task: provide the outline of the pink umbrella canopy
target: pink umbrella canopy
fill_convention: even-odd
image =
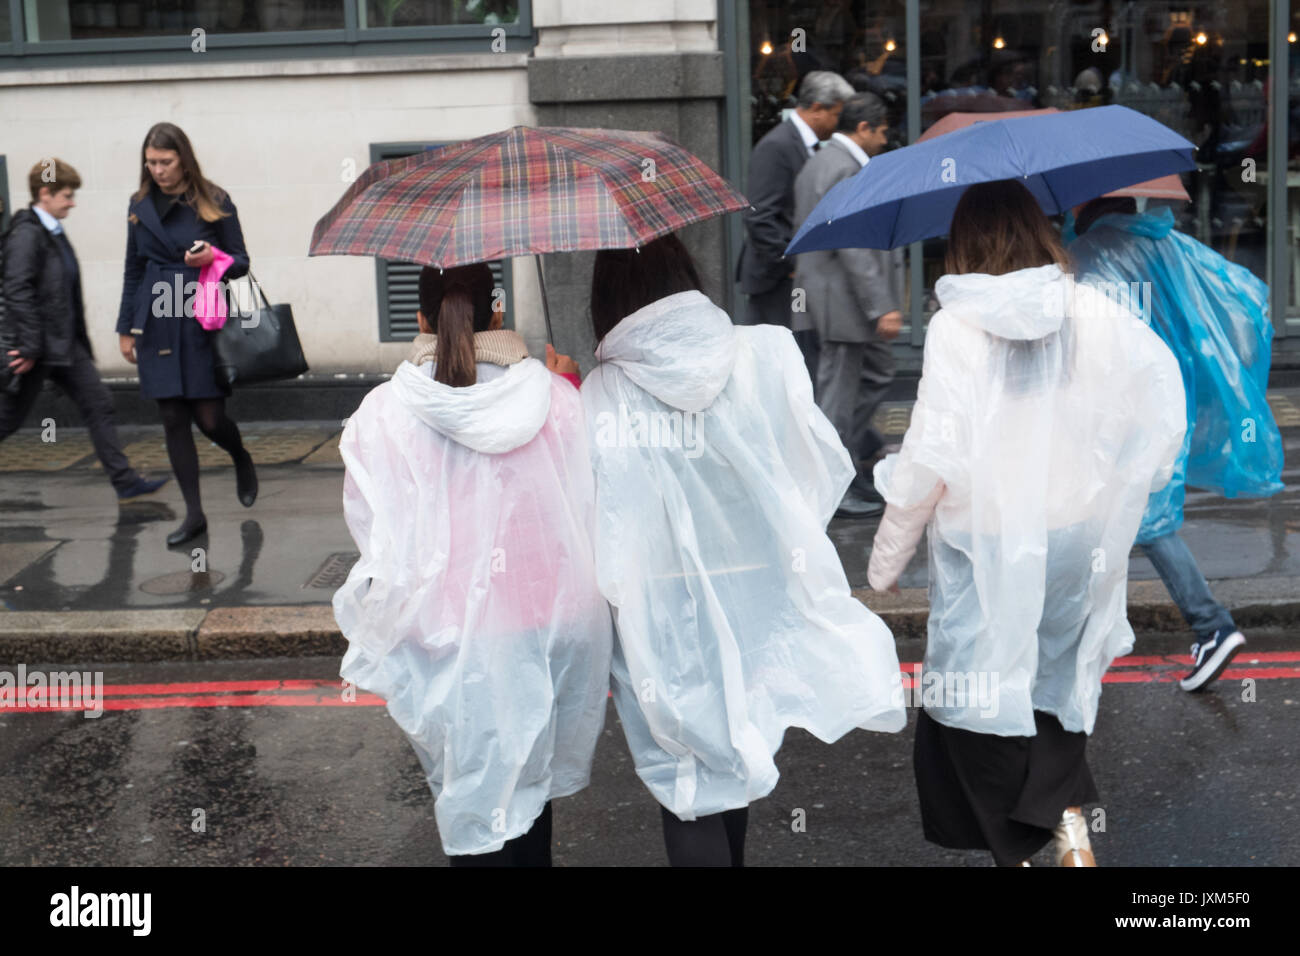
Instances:
[[[309,255],[342,254],[372,256],[444,268],[520,255],[639,246],[684,226],[750,206],[745,197],[693,154],[657,133],[614,130],[516,127],[472,140],[369,166],[314,228]]]
[[[951,112],[939,119],[918,138],[917,143],[978,123],[1061,112],[1054,107],[1036,110],[1002,111],[992,113],[970,112]],[[1190,199],[1178,174],[1172,174],[1140,183],[1104,194],[1108,196],[1123,196],[1186,200]]]

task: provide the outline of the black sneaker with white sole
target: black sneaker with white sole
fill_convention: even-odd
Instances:
[[[1197,691],[1218,678],[1226,667],[1246,643],[1244,636],[1239,630],[1226,634],[1221,630],[1216,632],[1211,639],[1193,645],[1191,652],[1194,665],[1193,671],[1180,681],[1180,687],[1186,691]]]

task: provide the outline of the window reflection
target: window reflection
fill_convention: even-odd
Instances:
[[[511,24],[518,21],[519,0],[367,0],[362,5],[364,17],[361,22],[362,28],[403,27],[431,25],[470,24]]]
[[[213,33],[235,33],[335,29],[344,28],[344,0],[140,0],[136,2],[103,3],[80,0],[36,0],[27,4],[26,34],[28,42],[178,35],[200,28]]]
[[[919,46],[922,132],[950,112],[1004,112],[1052,107],[1063,110],[1117,103],[1154,117],[1198,145],[1198,168],[1181,177],[1191,200],[1144,199],[1145,206],[1171,205],[1179,228],[1262,277],[1266,275],[1267,140],[1269,3],[1265,0],[1244,0],[1231,4],[1160,0],[1115,3],[970,0],[926,0],[921,4]],[[781,120],[803,75],[815,69],[835,69],[857,88],[882,94],[890,108],[892,139],[902,145],[906,137],[905,3],[836,0],[822,4],[751,2],[752,126],[754,142]],[[927,311],[935,306],[928,293],[942,271],[943,239],[924,243]],[[1287,185],[1293,244],[1300,240],[1300,174],[1291,174]],[[1294,114],[1300,80],[1291,43],[1289,99]],[[1297,136],[1291,132],[1289,169],[1297,170]],[[1300,279],[1300,252],[1295,253],[1294,268]]]

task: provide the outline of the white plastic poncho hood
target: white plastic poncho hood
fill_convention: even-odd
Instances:
[[[886,625],[851,595],[841,562],[824,530],[854,474],[848,455],[814,401],[804,362],[789,330],[770,326],[738,328],[700,292],[687,292],[661,299],[621,321],[604,339],[582,391],[597,485],[596,552],[600,589],[616,610],[617,636],[613,667],[615,701],[639,775],[661,804],[684,820],[739,807],[770,793],[778,779],[774,757],[787,727],[801,726],[828,742],[856,727],[895,732],[905,725],[898,660]]]
[[[402,364],[391,381],[373,389],[349,421],[339,445],[346,467],[343,508],[361,557],[334,598],[335,616],[349,644],[341,676],[385,698],[392,716],[412,742],[436,797],[435,814],[445,852],[459,855],[492,852],[529,829],[547,800],[579,791],[588,781],[594,747],[604,719],[612,638],[610,611],[596,589],[590,533],[594,493],[578,394],[572,385],[531,358],[505,368],[480,362],[478,384],[456,389],[433,381],[433,365]]]
[[[1102,675],[1113,658],[1130,650],[1134,636],[1125,616],[1128,557],[1149,492],[1168,481],[1184,430],[1181,380],[1174,356],[1141,321],[1052,265],[1000,275],[945,275],[935,286],[942,308],[930,321],[916,406],[900,452],[876,465],[876,486],[891,507],[915,510],[944,483],[929,529],[930,614],[924,670],[945,677],[970,676],[997,690],[994,706],[948,699],[926,711],[949,727],[1002,735],[1033,736],[1035,708],[1054,714],[1068,731],[1093,731]]]
[[[393,388],[399,401],[414,415],[435,431],[460,444],[480,452],[497,454],[513,450],[533,439],[548,416],[552,384],[551,376],[542,364],[534,360],[510,365],[487,381],[478,381],[472,386],[453,389],[432,379],[433,364],[416,366],[404,361],[393,376]],[[483,364],[485,372],[490,375],[499,367]]]

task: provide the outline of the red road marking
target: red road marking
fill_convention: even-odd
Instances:
[[[1174,665],[1191,667],[1191,658],[1189,654],[1150,656],[1132,656],[1116,658],[1111,667],[1154,666],[1162,666]],[[1300,662],[1300,652],[1286,651],[1284,652],[1243,652],[1238,655],[1239,659],[1255,663]]]
[[[102,692],[107,696],[130,696],[172,694],[199,694],[229,692],[284,691],[311,691],[327,688],[342,690],[342,680],[258,680],[191,682],[145,684],[127,684],[105,685]]]
[[[130,684],[107,684],[103,686],[101,704],[104,711],[215,707],[367,707],[384,706],[384,700],[376,695],[361,692],[351,702],[341,699],[342,682],[338,680],[291,679]],[[1168,683],[1180,679],[1191,665],[1190,658],[1183,655],[1133,656],[1117,659],[1102,679],[1102,683]],[[1261,663],[1281,664],[1300,661],[1300,652],[1261,652],[1240,656],[1238,666],[1231,666],[1221,675],[1220,680],[1300,678],[1300,666],[1252,666]],[[0,713],[79,712],[88,709],[83,698],[71,697],[69,705],[0,707]],[[914,686],[918,661],[901,664],[904,689]]]
[[[326,707],[383,706],[386,702],[376,695],[361,693],[352,701],[343,701],[340,696],[268,694],[264,695],[232,694],[205,696],[180,695],[170,696],[115,698],[102,700],[102,710],[107,711],[156,709],[183,707],[315,706]],[[83,699],[72,697],[69,706],[21,706],[0,710],[0,715],[7,711],[18,713],[55,712],[61,711],[80,712],[89,708]],[[105,698],[109,689],[104,687]]]

